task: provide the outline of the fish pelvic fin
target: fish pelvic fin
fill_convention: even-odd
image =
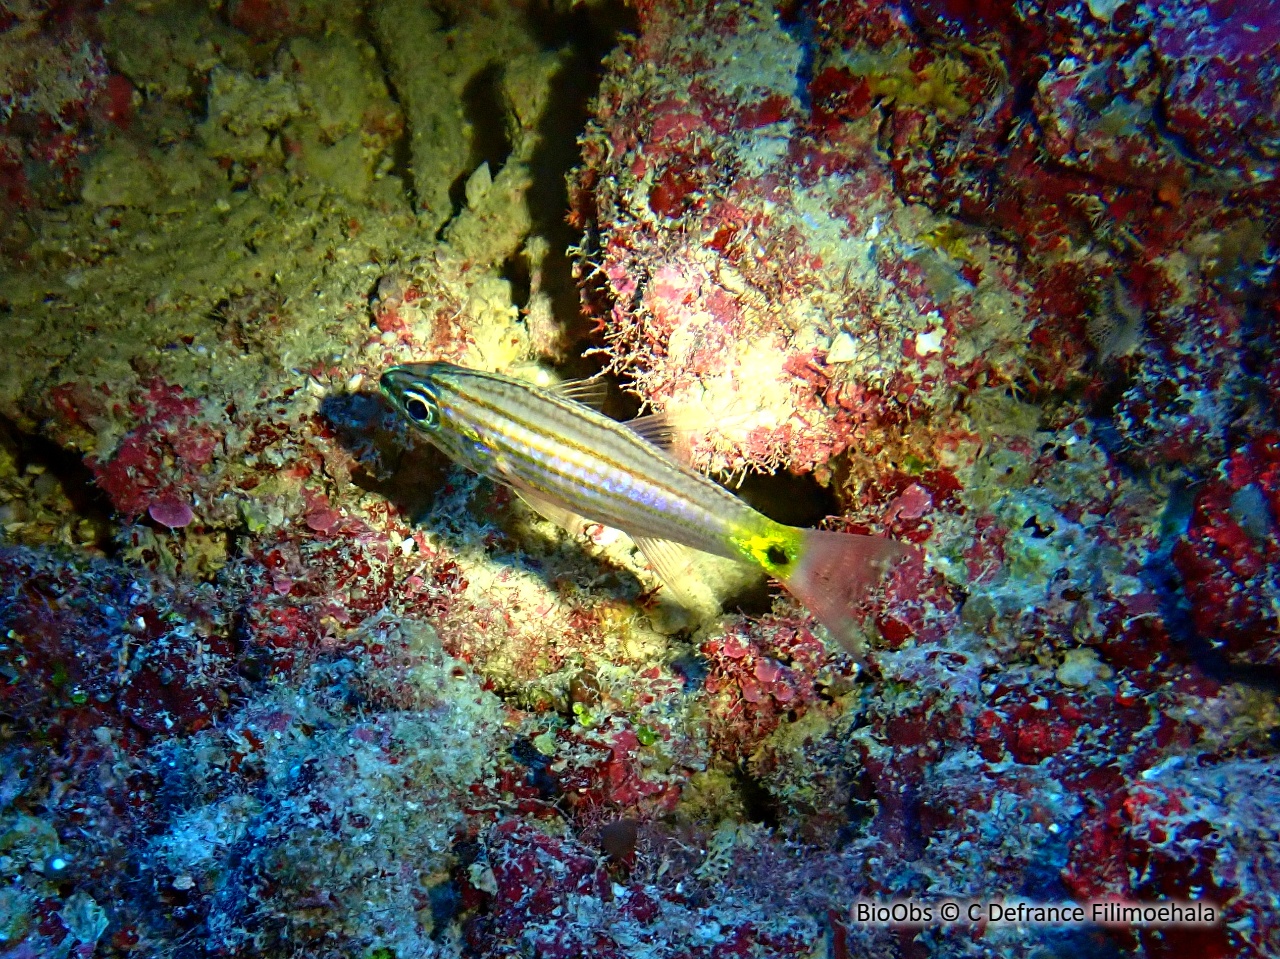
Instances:
[[[885,537],[789,527],[771,523],[770,528],[742,538],[738,547],[758,563],[800,601],[848,652],[860,659],[865,651],[860,637],[858,606],[892,567],[912,552],[910,547]]]
[[[590,524],[586,519],[525,483],[509,478],[503,479],[529,507],[544,518],[566,530],[573,538],[582,535]]]

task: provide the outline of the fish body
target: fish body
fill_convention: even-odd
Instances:
[[[390,367],[381,377],[382,392],[413,427],[460,465],[512,487],[543,513],[567,526],[569,517],[579,517],[629,533],[673,588],[670,543],[757,565],[790,589],[846,646],[852,646],[851,609],[889,564],[905,555],[907,549],[889,539],[790,527],[770,519],[624,424],[564,395],[498,374],[476,371],[439,361]]]

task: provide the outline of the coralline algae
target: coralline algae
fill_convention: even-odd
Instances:
[[[337,953],[364,956],[1019,956],[1028,954],[1266,956],[1279,953],[1277,608],[1280,591],[1280,360],[1275,341],[1277,11],[1274,4],[860,2],[560,4],[165,3],[0,5],[0,297],[7,361],[0,381],[0,955]],[[550,380],[554,363],[591,370],[583,355],[617,375],[641,406],[704,422],[690,449],[699,465],[727,477],[777,468],[827,488],[839,528],[895,535],[922,550],[866,609],[867,663],[853,665],[799,606],[708,566],[708,591],[739,603],[723,615],[675,609],[628,540],[600,527],[572,536],[410,441],[372,391],[385,366],[431,357]],[[856,903],[1202,901],[1222,911],[1216,926],[859,925]]]

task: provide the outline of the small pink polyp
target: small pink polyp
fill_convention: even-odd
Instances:
[[[148,508],[148,514],[155,522],[172,529],[182,528],[190,524],[194,518],[194,513],[189,502],[174,495],[170,494],[162,496],[151,503]]]

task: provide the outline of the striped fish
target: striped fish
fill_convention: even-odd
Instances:
[[[440,361],[396,366],[384,372],[379,383],[386,397],[415,429],[455,461],[514,490],[542,515],[568,529],[579,529],[588,520],[629,533],[677,599],[688,602],[681,583],[687,558],[681,546],[760,566],[796,596],[847,649],[858,654],[854,616],[856,606],[889,566],[908,554],[908,548],[887,538],[790,527],[769,519],[703,475],[681,464],[659,444],[666,425],[656,416],[621,424],[574,398],[573,386],[559,391],[539,388],[503,375],[472,370]]]

